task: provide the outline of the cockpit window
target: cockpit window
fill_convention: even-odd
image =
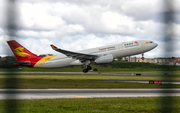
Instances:
[[[150,41],[150,43],[155,43],[152,41]]]

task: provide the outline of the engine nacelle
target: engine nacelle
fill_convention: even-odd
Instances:
[[[113,62],[114,59],[112,54],[106,54],[108,55],[104,55],[99,57],[95,60],[95,63],[100,64],[106,63],[110,63]]]

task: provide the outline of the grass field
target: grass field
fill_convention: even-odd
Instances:
[[[45,69],[35,68],[21,67],[20,71],[19,68],[10,68],[4,69],[0,68],[0,88],[18,88],[22,89],[26,88],[28,89],[33,88],[31,89],[42,88],[163,88],[180,88],[180,84],[172,85],[167,85],[167,84],[159,86],[157,85],[152,85],[141,83],[131,83],[112,81],[105,81],[108,80],[166,80],[170,81],[173,80],[180,81],[180,71],[177,69],[180,67],[172,67],[174,66],[169,67],[165,70],[164,68],[138,68],[140,67],[132,68],[113,68],[109,65],[105,66],[93,65],[93,68],[97,68],[99,70],[95,73],[101,72],[114,73],[129,73],[130,75],[123,76],[121,75],[109,75],[95,74],[91,75],[90,73],[86,74],[70,73],[69,74],[63,73],[55,73],[58,72],[81,72],[84,67],[80,66],[71,67],[56,69]],[[148,74],[155,74],[152,76],[129,76],[133,73]],[[169,75],[164,75],[164,73],[166,73]]]
[[[123,98],[91,98],[87,99],[83,98],[79,99],[75,98],[76,99],[51,99],[31,100],[0,100],[0,113],[10,113],[14,112],[23,113],[96,113],[102,113],[106,112],[111,113],[169,113],[171,112],[176,113],[180,112],[180,97],[130,97],[127,97]]]
[[[180,81],[180,76],[163,76],[165,77],[159,76],[145,76],[147,75],[142,76],[122,75],[100,75],[102,74],[94,75],[60,75],[27,75],[24,74],[20,75],[0,75],[0,88],[3,89],[9,88],[28,89],[37,89],[56,88],[90,88],[88,89],[95,88],[111,88],[109,89],[116,88],[163,88],[180,88],[180,84],[168,85],[170,84],[156,85],[150,85],[147,83],[131,83],[127,82],[111,81],[107,81],[110,80],[173,80]]]
[[[151,67],[133,67],[129,68],[129,66],[127,67],[119,68],[113,67],[113,66],[109,64],[110,65],[91,65],[93,69],[96,68],[97,70],[97,72],[130,72],[128,71],[133,72],[140,72],[144,73],[143,72],[149,73],[166,72],[179,71],[180,73],[180,66],[175,66],[177,67],[171,66],[164,68],[158,67],[160,68],[154,67],[155,68]],[[63,68],[52,69],[48,69],[34,68],[24,67],[20,67],[21,69],[20,71],[19,67],[13,68],[14,69],[12,70],[12,68],[0,68],[0,72],[5,71],[15,71],[28,72],[33,72],[31,71],[36,72],[82,72],[82,70],[86,67],[84,66],[73,66],[69,67]]]
[[[128,75],[124,76],[120,75],[112,75],[92,74],[82,75],[77,73],[73,74],[55,73],[58,72],[81,72],[83,68],[81,66],[64,68],[56,69],[41,69],[22,67],[22,71],[18,68],[10,69],[4,69],[0,68],[0,89],[14,88],[21,89],[33,89],[60,88],[65,89],[69,88],[73,89],[82,88],[92,89],[101,88],[110,88],[108,89],[117,88],[180,88],[180,84],[171,85],[167,84],[159,85],[150,85],[146,83],[132,83],[113,81],[106,81],[109,80],[169,80],[173,80],[180,81],[180,74],[179,67],[173,67],[165,69],[163,68],[142,68],[138,67],[134,68],[116,68],[109,66],[105,67],[96,65],[92,67],[98,69],[97,73],[98,72],[104,72],[111,73],[109,72],[124,73],[132,73],[151,74],[155,74],[151,76],[144,75],[142,76],[134,76]],[[86,98],[52,99],[26,100],[0,100],[0,113],[10,113],[14,112],[23,113],[95,113],[93,112],[100,113],[104,112],[115,113],[140,113],[168,113],[172,112],[176,113],[180,112],[180,97],[127,97],[123,98]],[[48,72],[46,73],[37,73],[38,72]],[[24,72],[22,73],[13,73],[15,72]],[[168,75],[164,75],[164,73],[168,73]],[[30,73],[34,71],[35,73]]]
[[[121,63],[116,62],[115,63],[112,67],[112,65],[106,65],[102,66],[98,65],[92,65],[93,68],[97,68],[98,70],[96,73],[100,72],[105,73],[128,73],[131,75],[132,73],[137,74],[135,73],[146,74],[155,74],[152,76],[129,76],[115,75],[103,75],[99,74],[95,75],[92,75],[89,73],[85,75],[74,73],[67,74],[63,73],[55,73],[58,72],[82,72],[82,69],[86,67],[78,66],[55,69],[45,69],[35,68],[21,67],[20,71],[19,68],[8,68],[4,69],[0,68],[0,88],[54,88],[163,88],[180,88],[180,84],[170,85],[169,84],[159,86],[157,85],[152,85],[141,83],[131,83],[112,81],[104,81],[107,80],[166,80],[170,81],[173,80],[180,81],[180,73],[179,69],[180,67],[169,66],[164,68],[164,67],[159,66],[152,68],[151,69],[151,64],[141,63],[137,64],[135,63],[130,65],[141,65],[141,64],[145,65],[145,67],[126,68],[116,68],[116,63],[118,67]],[[128,67],[129,63],[125,63]],[[165,76],[164,73],[168,73]],[[40,72],[44,72],[45,73],[40,73]]]

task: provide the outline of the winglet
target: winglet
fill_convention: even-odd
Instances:
[[[59,49],[57,47],[51,44],[50,47],[51,45],[52,49]]]

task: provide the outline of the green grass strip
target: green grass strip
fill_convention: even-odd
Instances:
[[[167,84],[159,85],[150,85],[147,83],[137,83],[114,81],[112,80],[163,80],[161,77],[157,76],[126,76],[106,75],[17,75],[1,75],[0,78],[0,88],[3,89],[11,88],[22,89],[38,89],[57,88],[71,88],[69,89],[75,88],[73,89],[79,88],[84,89],[89,88],[87,89],[96,88],[94,89],[101,88],[105,89],[108,88],[110,89],[115,88],[162,88],[163,85],[163,88],[180,88],[180,84],[171,85]],[[180,76],[173,76],[173,79],[176,80],[180,80]],[[169,78],[168,76],[163,79],[167,80]]]
[[[126,97],[124,98],[80,98],[56,99],[49,99],[29,100],[0,100],[0,113],[4,113],[8,112],[8,113],[12,112],[25,113],[102,113],[106,112],[111,113],[153,113],[172,112],[176,113],[180,112],[180,97],[175,97],[171,98],[171,100],[167,99],[170,97]],[[168,103],[171,102],[171,104]]]

